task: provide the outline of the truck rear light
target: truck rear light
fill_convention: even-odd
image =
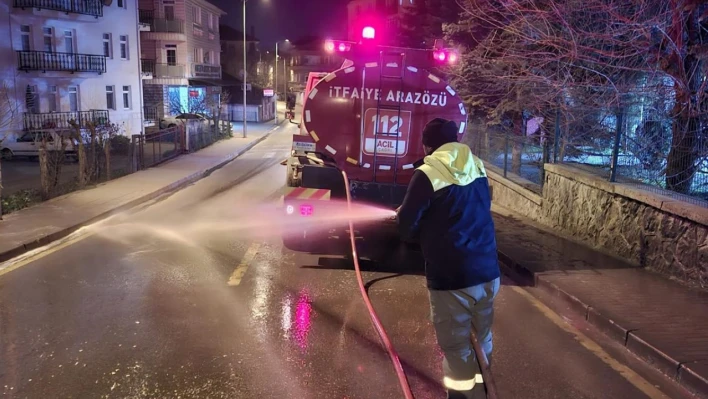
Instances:
[[[329,41],[329,40],[325,42],[325,50],[329,52],[333,52],[335,49],[335,45],[333,41]]]

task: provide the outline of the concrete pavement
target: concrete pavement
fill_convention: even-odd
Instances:
[[[551,231],[506,209],[497,206],[495,218],[500,257],[508,272],[513,273],[519,280],[535,285],[568,304],[576,313],[620,344],[687,388],[708,398],[708,292],[689,288],[642,269],[633,267],[621,260],[604,254],[558,236]]]
[[[284,169],[279,163],[290,148],[291,127],[271,136],[234,161],[205,178],[133,214],[117,217],[54,245],[26,260],[0,266],[0,392],[7,398],[82,397],[111,398],[401,398],[388,357],[381,346],[360,298],[351,262],[339,256],[322,256],[291,252],[281,246],[277,230],[255,210],[276,213],[275,202],[284,185]],[[494,371],[502,399],[688,398],[669,379],[637,373],[626,367],[615,346],[594,340],[601,334],[582,320],[565,319],[534,298],[544,293],[536,288],[522,288],[505,279],[496,307]],[[440,354],[436,348],[420,256],[414,252],[400,253],[380,246],[387,259],[361,264],[372,300],[401,357],[417,399],[442,398]]]
[[[234,138],[222,141],[195,153],[187,154],[154,168],[139,172],[102,184],[94,188],[72,193],[5,216],[0,222],[0,261],[6,260],[47,244],[69,234],[82,226],[98,221],[120,211],[126,210],[161,195],[181,188],[197,180],[234,159],[267,137],[276,127],[273,123],[250,125],[248,138],[240,138],[240,129],[235,131]]]

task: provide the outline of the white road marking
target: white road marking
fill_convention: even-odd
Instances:
[[[275,152],[268,152],[262,155],[263,158],[274,158],[276,154]]]

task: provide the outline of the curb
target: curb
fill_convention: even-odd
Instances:
[[[619,343],[632,353],[677,382],[681,386],[702,398],[708,398],[708,380],[691,369],[689,364],[682,364],[657,348],[635,335],[633,331],[624,327],[618,322],[604,315],[598,310],[544,278],[543,273],[536,273],[525,267],[502,252],[498,249],[499,263],[504,273],[521,285],[538,287],[548,294],[558,299],[612,340]]]
[[[129,210],[163,195],[177,191],[200,180],[239,157],[266,139],[282,125],[282,122],[268,131],[261,137],[248,144],[244,147],[223,157],[217,164],[206,169],[196,172],[165,187],[163,187],[134,200],[71,226],[38,238],[35,240],[21,245],[9,250],[0,253],[0,262],[4,262],[31,251],[42,247],[64,238],[75,232],[81,228],[104,220],[113,215]]]

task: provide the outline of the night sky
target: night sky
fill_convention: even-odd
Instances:
[[[261,48],[264,52],[274,46],[275,41],[287,39],[293,41],[305,36],[314,35],[328,36],[335,38],[346,38],[346,8],[347,0],[247,0],[247,23],[249,34],[251,25],[255,27],[256,36],[261,42]],[[214,4],[218,6],[228,13],[221,22],[241,30],[242,24],[242,4],[240,0],[209,0]]]

